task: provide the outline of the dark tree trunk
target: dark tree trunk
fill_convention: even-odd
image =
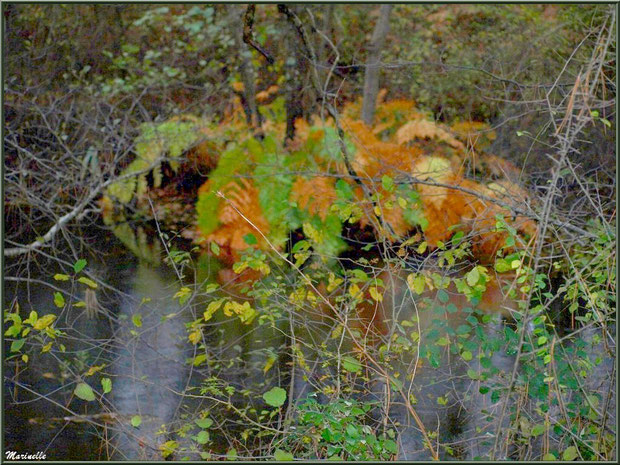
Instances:
[[[368,49],[368,55],[366,63],[362,109],[362,119],[364,123],[370,126],[373,124],[377,96],[379,88],[379,65],[381,52],[383,48],[386,36],[389,30],[389,16],[393,5],[389,4],[385,4],[380,7],[379,16]]]
[[[303,52],[303,46],[297,32],[292,25],[287,23],[285,26],[287,31],[286,36],[286,56],[285,60],[286,86],[286,131],[285,142],[294,139],[295,135],[295,120],[300,117],[304,116],[304,107],[303,103],[305,82],[309,63]],[[289,5],[289,8],[294,14],[299,15],[301,11],[301,6],[297,5]],[[288,21],[283,17],[284,22]]]
[[[240,61],[239,69],[244,89],[240,96],[248,124],[255,129],[259,128],[262,123],[262,118],[258,110],[256,99],[256,93],[254,71],[251,59],[251,51],[243,39],[244,29],[243,14],[244,16],[245,6],[240,6],[240,8],[231,10],[233,15],[237,17],[232,19],[239,24],[234,33],[235,41],[239,51]]]

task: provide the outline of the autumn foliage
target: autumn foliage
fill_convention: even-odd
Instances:
[[[391,242],[404,241],[417,227],[421,229],[430,250],[449,239],[457,229],[469,234],[475,256],[484,262],[492,260],[496,251],[505,244],[506,233],[496,231],[496,217],[501,215],[526,238],[535,235],[536,224],[512,212],[528,195],[513,176],[519,171],[510,162],[479,150],[474,131],[485,133],[486,141],[494,136],[482,123],[458,123],[452,130],[427,118],[409,101],[399,100],[380,104],[377,109],[377,127],[370,128],[356,118],[359,104],[350,104],[344,111],[340,123],[346,135],[344,143],[360,184],[349,178],[333,120],[314,118],[310,121],[297,120],[297,139],[287,148],[274,149],[280,165],[271,167],[274,174],[289,176],[283,187],[288,191],[279,208],[285,210],[292,205],[324,223],[332,216],[339,197],[336,181],[345,180],[354,196],[348,200],[358,206],[357,214],[351,213],[347,219],[363,228],[372,227],[377,235]],[[214,191],[214,179],[210,179],[200,189],[201,195],[216,195],[219,200],[213,212],[198,211],[199,216],[209,214],[213,216],[208,228],[201,227],[205,239],[216,243],[225,251],[224,256],[234,260],[250,245],[244,239],[251,235],[256,237],[255,247],[264,249],[270,246],[265,239],[276,225],[270,224],[261,205],[259,184],[266,181],[234,169],[228,172],[229,179]],[[465,177],[465,167],[473,160],[490,182],[486,183]],[[250,164],[261,162],[248,146],[243,159]],[[283,244],[276,239],[271,243],[282,249]],[[277,169],[289,169],[289,173],[278,173]],[[289,156],[293,161],[281,161]],[[283,229],[293,229],[292,224]]]

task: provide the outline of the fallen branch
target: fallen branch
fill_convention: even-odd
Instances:
[[[48,230],[46,234],[37,240],[25,246],[15,247],[3,250],[4,257],[11,257],[25,254],[38,249],[51,240],[67,223],[76,218],[81,219],[83,213],[86,208],[105,188],[114,183],[149,172],[165,159],[159,158],[152,163],[149,167],[141,171],[134,172],[108,180],[100,184],[83,200],[74,207],[70,212],[59,218],[57,222]]]

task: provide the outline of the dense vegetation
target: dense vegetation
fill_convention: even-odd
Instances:
[[[604,5],[307,5],[31,5],[5,4],[4,183],[5,244],[4,351],[6,403],[16,410],[42,395],[63,413],[28,419],[34,424],[87,424],[102,458],[390,460],[394,458],[596,460],[615,459],[616,162],[615,157],[615,10]],[[120,244],[134,255],[139,271],[134,278],[159,283],[150,270],[173,270],[170,294],[134,288],[133,301],[100,269],[124,266]],[[140,349],[161,343],[162,367],[174,359],[189,373],[180,387],[164,381],[175,365],[159,378],[122,372],[127,350],[140,365]],[[131,390],[145,407],[154,391],[135,389],[136,384],[165,386],[176,405],[170,418],[146,410],[125,411],[119,389]],[[77,321],[82,317],[108,327],[107,337],[87,335]],[[48,305],[34,305],[30,286],[42,286]],[[43,375],[54,385],[36,388]],[[170,344],[153,335],[165,330]]]

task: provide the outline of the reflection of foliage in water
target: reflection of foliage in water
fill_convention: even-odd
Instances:
[[[161,245],[157,238],[154,239],[149,237],[142,226],[138,226],[136,230],[132,229],[128,223],[124,223],[113,227],[113,232],[121,241],[126,247],[138,257],[143,260],[154,265],[159,265],[161,258]]]

